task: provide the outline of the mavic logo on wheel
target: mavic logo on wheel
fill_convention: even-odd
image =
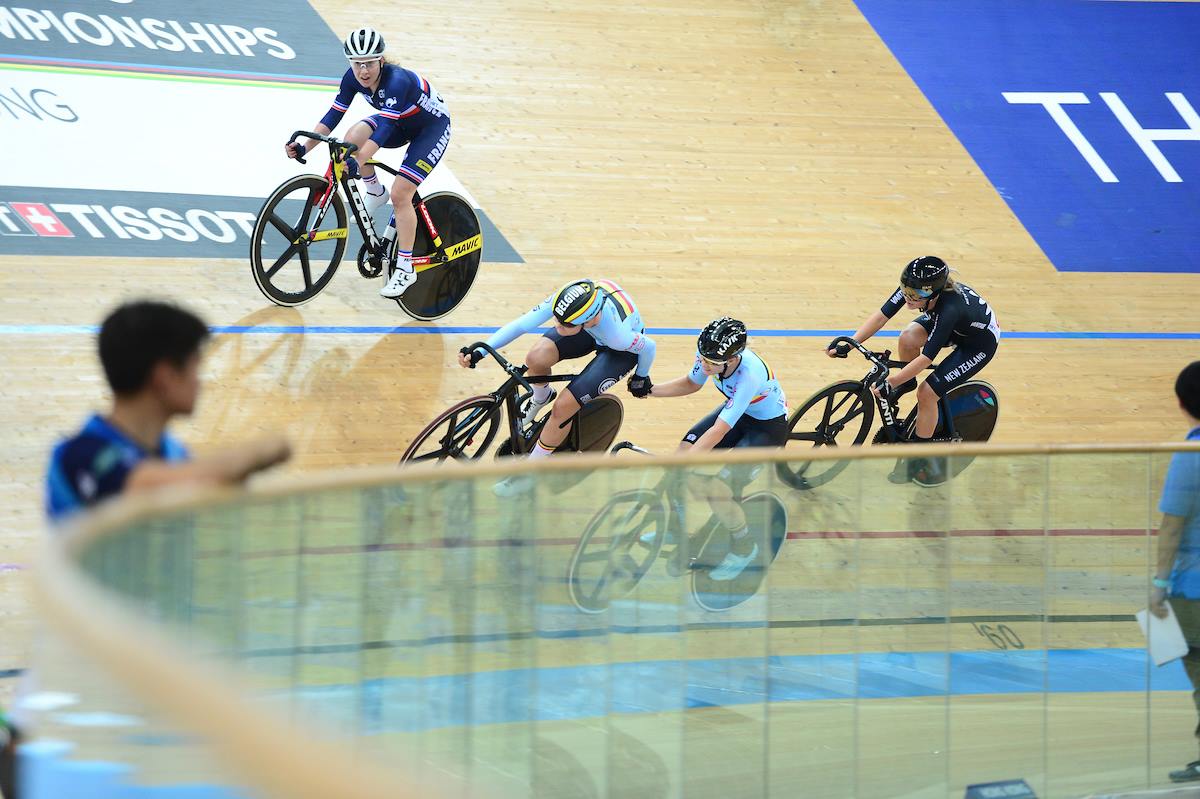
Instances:
[[[476,235],[470,239],[466,240],[447,249],[447,256],[448,260],[453,260],[467,254],[478,250],[482,244],[482,235]]]

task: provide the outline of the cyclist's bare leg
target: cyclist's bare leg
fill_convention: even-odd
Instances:
[[[539,385],[548,385],[544,382],[540,382],[535,378],[551,375],[553,366],[561,359],[556,344],[550,339],[543,337],[538,339],[526,356],[525,364],[528,368],[526,377],[535,387]]]
[[[550,415],[540,434],[538,443],[542,448],[551,452],[561,445],[566,436],[571,418],[578,412],[581,406],[569,389],[564,389],[553,404]]]
[[[359,164],[359,171],[363,178],[374,176],[376,171],[374,167],[366,163],[374,154],[378,148],[373,142],[369,143],[370,137],[374,131],[367,123],[360,121],[352,126],[344,137],[344,141],[357,145],[359,149],[353,156]]]
[[[414,245],[417,222],[416,210],[413,206],[413,199],[418,187],[402,176],[397,176],[392,182],[390,193],[390,197],[395,220],[396,239],[399,250],[411,253]]]
[[[919,355],[928,338],[928,331],[918,323],[912,322],[900,333],[897,355],[897,359],[903,361],[911,361]]]
[[[927,382],[918,388],[917,401],[918,413],[915,426],[915,434],[922,438],[929,438],[935,433],[938,416],[938,398]],[[922,326],[913,321],[900,334],[898,353],[898,360],[910,361],[918,356],[928,339],[928,331]]]
[[[921,438],[929,438],[933,436],[935,431],[939,413],[938,404],[938,397],[929,383],[925,382],[919,387],[917,395],[918,412],[915,427],[916,435]]]

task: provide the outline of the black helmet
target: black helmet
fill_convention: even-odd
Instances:
[[[386,46],[382,36],[371,27],[362,27],[348,34],[343,43],[345,57],[350,60],[362,60],[375,58],[381,56],[385,53]]]
[[[912,299],[926,299],[944,290],[949,278],[949,267],[943,260],[935,256],[922,256],[911,261],[904,268],[901,275],[901,287],[912,290],[905,293]]]
[[[571,282],[562,287],[553,298],[553,315],[560,324],[574,326],[583,324],[591,320],[601,310],[604,298],[602,291],[590,280],[585,279]]]
[[[741,321],[728,317],[723,317],[709,323],[699,335],[697,345],[700,355],[707,360],[716,361],[727,361],[740,354],[745,348],[747,341],[747,329]]]

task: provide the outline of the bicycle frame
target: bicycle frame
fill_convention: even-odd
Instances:
[[[528,451],[523,446],[533,439],[526,439],[518,426],[519,410],[517,400],[518,387],[532,393],[533,387],[524,375],[528,367],[524,365],[517,366],[508,361],[498,352],[484,342],[476,342],[468,346],[469,350],[483,350],[494,357],[509,377],[494,391],[489,393],[495,403],[494,408],[503,406],[507,416],[508,438],[512,453],[522,454]],[[568,382],[578,375],[572,374],[539,376],[537,381],[547,383]],[[491,409],[477,420],[465,420],[463,424],[475,424],[480,427],[492,412]],[[457,433],[467,428],[461,426],[453,432]]]
[[[387,268],[395,256],[396,242],[394,238],[389,252],[379,253],[384,242],[375,232],[374,223],[356,183],[350,176],[345,162],[346,158],[358,150],[357,145],[309,131],[295,131],[289,140],[290,144],[301,136],[328,143],[330,151],[330,161],[324,176],[328,184],[318,204],[318,213],[312,229],[318,228],[328,209],[332,196],[341,188],[347,195],[353,216],[369,252],[380,254],[384,258],[383,269]],[[447,252],[439,231],[421,196],[416,193],[413,203],[419,218],[424,224],[434,249],[432,253],[412,258],[413,269],[418,272],[448,262],[482,247],[482,233],[455,245]],[[310,242],[336,238],[348,238],[348,228],[338,228],[314,233],[307,233]],[[369,160],[367,164],[397,177],[398,171],[379,161]],[[304,157],[297,157],[299,163],[306,164]]]
[[[860,381],[864,391],[872,393],[879,411],[882,425],[889,443],[897,443],[907,440],[901,425],[892,410],[892,404],[887,398],[876,395],[871,390],[871,386],[885,380],[893,368],[903,368],[909,362],[892,360],[890,351],[872,352],[850,336],[839,336],[832,342],[840,358],[844,358],[851,348],[857,349],[872,365],[871,369]],[[938,401],[939,412],[943,425],[943,435],[935,437],[932,441],[954,441],[959,439],[947,397],[943,395]],[[910,419],[914,418],[915,410],[905,420],[905,427]],[[846,345],[847,349],[843,350],[840,345]]]

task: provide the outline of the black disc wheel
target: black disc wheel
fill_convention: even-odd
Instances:
[[[306,303],[322,291],[333,277],[345,251],[348,232],[346,208],[339,194],[329,194],[324,216],[320,206],[331,186],[325,178],[315,175],[299,175],[283,183],[267,198],[259,212],[251,236],[250,258],[253,276],[259,288],[266,297],[278,305],[291,307]]]
[[[476,278],[483,250],[483,239],[479,219],[471,205],[463,198],[451,192],[439,192],[423,198],[424,205],[441,239],[441,248],[436,247],[418,206],[417,211],[418,219],[413,251],[413,258],[442,254],[447,259],[416,267],[417,279],[396,301],[405,312],[415,319],[425,321],[437,319],[453,311],[467,296]]]
[[[956,439],[968,442],[985,442],[989,440],[998,420],[999,404],[997,393],[991,385],[982,381],[970,381],[952,389],[946,397],[954,423]],[[950,459],[951,477],[961,473],[973,461],[974,457],[956,456]],[[940,418],[935,437],[945,436],[948,432]]]

